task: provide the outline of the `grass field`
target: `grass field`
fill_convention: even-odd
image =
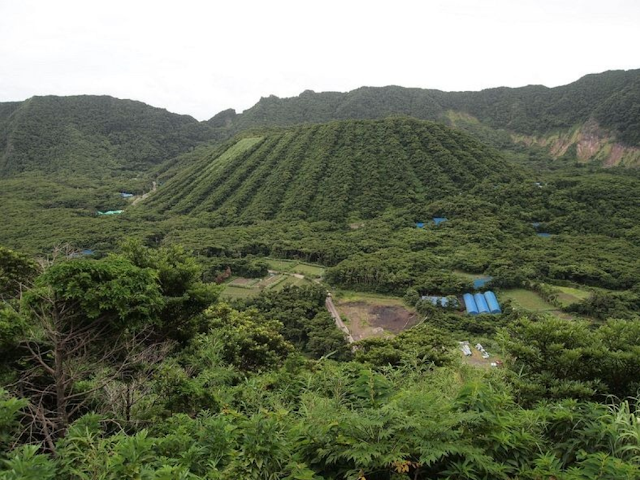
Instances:
[[[573,319],[574,317],[560,310],[540,297],[536,292],[524,289],[511,289],[501,291],[498,297],[501,302],[505,300],[511,300],[515,306],[536,313],[549,313],[559,318],[566,319]]]
[[[270,269],[278,272],[293,273],[298,273],[313,278],[320,278],[324,273],[324,267],[305,263],[293,260],[275,259],[266,259]]]
[[[298,263],[293,269],[294,272],[313,278],[318,278],[323,276],[325,269],[319,266],[301,263]]]
[[[570,287],[553,286],[561,292],[557,298],[563,306],[567,306],[572,304],[577,303],[590,297],[591,296],[591,292]]]

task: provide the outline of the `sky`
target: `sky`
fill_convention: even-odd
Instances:
[[[417,0],[360,1],[208,0],[153,1],[139,0],[0,0],[0,101],[18,101],[37,95],[99,94],[132,99],[204,120],[229,107],[241,112],[265,96],[292,97],[308,89],[316,91],[347,91],[363,86],[396,85],[454,91],[537,84],[551,87],[570,83],[584,75],[615,69],[640,69],[640,0]]]

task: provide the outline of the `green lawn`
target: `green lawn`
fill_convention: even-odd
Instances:
[[[511,300],[515,306],[536,313],[549,313],[557,317],[564,319],[573,319],[574,317],[560,310],[540,297],[536,292],[524,289],[510,289],[501,291],[498,296],[499,301],[502,302],[505,300]]]

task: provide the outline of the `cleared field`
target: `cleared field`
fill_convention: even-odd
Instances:
[[[260,289],[255,289],[249,288],[239,287],[231,285],[227,285],[221,294],[222,299],[223,298],[231,299],[248,298],[256,296],[260,293]]]
[[[324,273],[325,269],[323,267],[302,263],[300,263],[294,267],[293,270],[295,273],[299,273],[313,278],[321,277]]]
[[[555,310],[555,307],[547,302],[535,292],[524,289],[511,289],[509,290],[505,290],[500,293],[500,297],[512,300],[515,303],[519,306],[525,309],[537,312]]]
[[[340,296],[333,300],[337,308],[355,341],[373,337],[384,337],[397,334],[419,323],[420,319],[416,312],[406,307],[400,298],[352,292],[340,292]]]
[[[558,289],[561,293],[557,297],[560,302],[563,306],[567,306],[572,304],[577,303],[590,297],[591,296],[591,292],[570,287],[563,287],[555,286],[554,288]]]
[[[561,311],[546,301],[535,292],[524,289],[510,289],[508,290],[501,291],[498,297],[500,301],[511,300],[515,306],[519,307],[526,310],[537,313],[549,313],[557,317],[564,319],[573,319],[574,317],[566,313]]]
[[[321,266],[309,264],[294,260],[274,259],[266,259],[270,269],[278,272],[293,273],[297,273],[314,278],[320,277],[324,274],[325,268]]]

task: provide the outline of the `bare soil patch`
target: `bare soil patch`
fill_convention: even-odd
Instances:
[[[377,337],[383,337],[397,334],[415,325],[419,322],[419,318],[417,314],[399,305],[382,305],[361,301],[342,301],[337,304],[337,308],[350,331],[353,337],[356,341],[366,338]]]

